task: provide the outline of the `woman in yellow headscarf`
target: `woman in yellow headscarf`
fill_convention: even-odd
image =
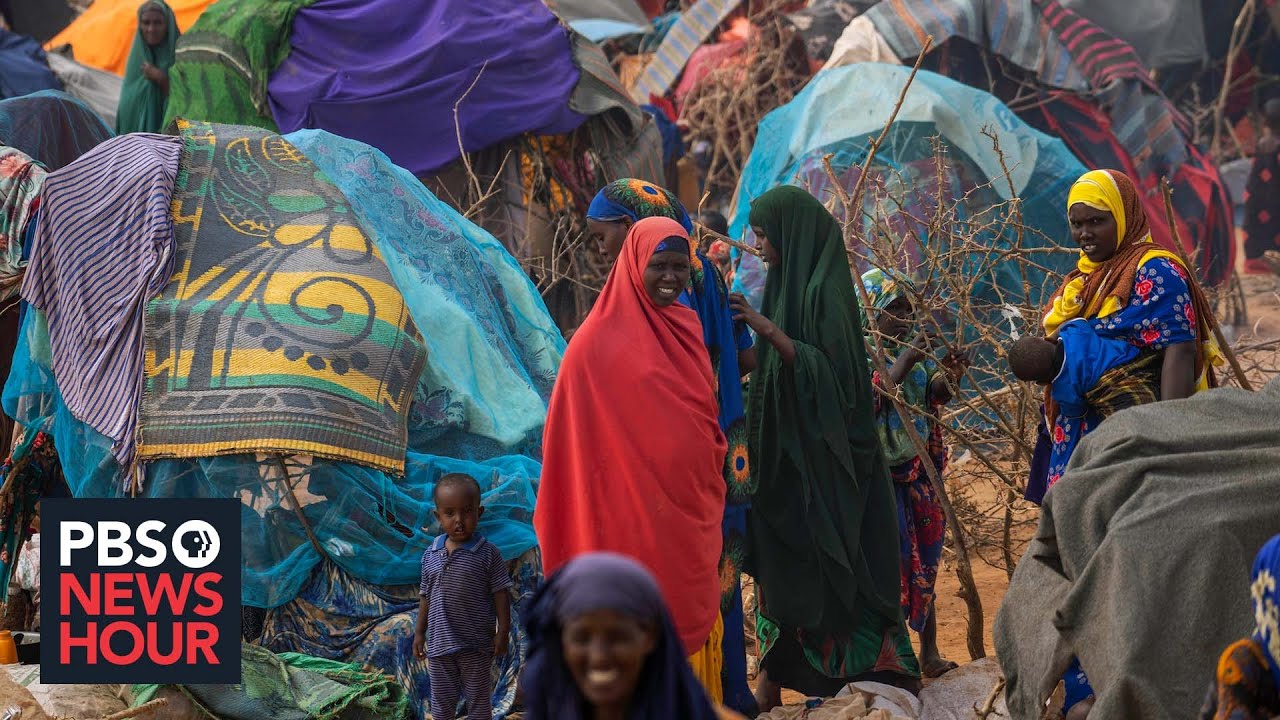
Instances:
[[[1205,297],[1178,256],[1154,244],[1137,188],[1127,176],[1115,170],[1100,170],[1084,174],[1070,189],[1067,207],[1072,234],[1081,250],[1077,265],[1054,296],[1042,322],[1047,336],[1053,338],[1064,323],[1077,318],[1086,319],[1099,337],[1126,341],[1144,350],[1137,361],[1104,373],[1099,383],[1128,384],[1116,390],[1119,405],[1183,398],[1215,384],[1213,368],[1220,357],[1207,321],[1210,311]],[[1051,486],[1063,475],[1073,449],[1081,437],[1091,431],[1103,413],[1073,419],[1062,416],[1046,392],[1046,414],[1052,445],[1047,478],[1031,478],[1029,485]],[[1066,675],[1066,716],[1072,720],[1087,716],[1092,691],[1078,663],[1074,663]]]

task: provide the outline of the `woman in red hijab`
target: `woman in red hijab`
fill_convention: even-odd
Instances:
[[[550,404],[544,434],[544,461],[534,521],[548,576],[576,555],[609,550],[636,559],[656,576],[687,656],[701,654],[719,620],[720,580],[717,574],[725,493],[722,471],[727,446],[719,425],[712,369],[697,314],[676,301],[690,278],[689,234],[674,220],[656,217],[633,224],[601,295],[566,351]],[[699,678],[709,685],[718,686],[718,670],[715,678]]]

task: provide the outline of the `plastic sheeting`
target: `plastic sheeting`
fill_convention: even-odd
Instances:
[[[0,28],[0,99],[16,97],[43,90],[62,90],[62,84],[49,68],[45,60],[45,53],[33,38],[5,30]]]
[[[71,95],[85,102],[110,127],[114,128],[123,83],[123,79],[116,75],[84,65],[57,52],[49,52],[46,58],[50,68],[63,84],[66,91]]]
[[[243,601],[248,605],[271,608],[293,599],[324,557],[361,581],[377,585],[402,585],[417,582],[421,552],[440,530],[431,514],[433,482],[446,472],[468,472],[480,481],[487,510],[480,528],[510,560],[536,545],[531,522],[540,464],[536,459],[546,401],[564,346],[535,288],[496,241],[432,196],[410,174],[367,146],[311,130],[289,138],[341,186],[405,292],[405,301],[432,349],[410,413],[410,444],[405,477],[397,478],[349,464],[300,457],[232,456],[191,461],[165,460],[147,465],[139,494],[149,497],[237,497],[242,503]],[[126,494],[107,439],[70,416],[51,373],[48,333],[42,314],[27,307],[14,364],[4,395],[4,410],[25,426],[48,430],[59,448],[76,448],[62,456],[65,477],[74,497],[116,497]]]
[[[915,273],[922,253],[915,236],[941,251],[947,237],[929,237],[929,226],[918,219],[934,217],[938,196],[957,206],[958,222],[976,232],[985,250],[954,259],[948,270],[977,278],[975,309],[989,313],[993,321],[1005,302],[1040,304],[1055,287],[1041,270],[1023,267],[996,257],[1000,250],[1016,246],[1045,249],[1033,259],[1046,268],[1065,272],[1074,260],[1073,254],[1052,249],[1069,235],[1064,207],[1070,184],[1086,170],[1062,143],[1029,127],[993,96],[927,71],[918,73],[891,131],[877,155],[871,184],[883,182],[886,190],[866,194],[863,212],[884,218],[896,239],[905,239],[902,257],[878,258],[879,262]],[[829,153],[833,170],[846,192],[852,192],[872,140],[882,129],[910,72],[910,68],[870,63],[821,71],[792,102],[764,117],[739,186],[730,231],[735,238],[749,231],[747,220],[751,201],[776,185],[788,183],[804,187],[829,206],[840,220],[844,214],[821,161]],[[757,306],[763,290],[764,268],[757,258],[743,255],[733,286]],[[1010,198],[1010,182],[1020,201],[1023,225],[1039,232],[1018,232],[1004,220],[999,205]],[[934,159],[933,138],[939,137],[949,160],[940,178]],[[1009,173],[1007,179],[985,130],[996,133]],[[877,207],[877,197],[895,199]],[[870,221],[863,215],[864,230],[871,232]]]
[[[632,34],[644,34],[652,28],[645,14],[633,0],[546,0],[547,5],[576,31],[594,42],[601,42],[611,38]]]

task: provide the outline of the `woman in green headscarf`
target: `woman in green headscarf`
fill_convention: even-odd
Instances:
[[[117,134],[136,132],[158,133],[162,131],[169,90],[169,70],[174,63],[177,40],[180,34],[173,11],[163,0],[147,0],[138,8],[138,27],[127,63],[118,109],[116,127]]]
[[[854,679],[871,679],[915,689],[919,687],[919,669],[901,613],[896,503],[874,419],[871,377],[864,348],[861,314],[839,225],[818,201],[799,188],[783,186],[765,193],[751,205],[750,221],[769,267],[761,314],[736,294],[733,309],[759,335],[759,365],[751,380],[747,404],[750,462],[759,484],[748,525],[749,569],[758,583],[759,616],[756,622],[762,657],[758,699],[762,713],[780,704],[780,689],[784,686],[808,695],[829,696]]]

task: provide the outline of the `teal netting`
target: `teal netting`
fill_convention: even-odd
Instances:
[[[55,171],[70,163],[97,145],[114,136],[113,132],[88,105],[62,91],[46,90],[0,101],[0,143],[16,148],[45,165],[51,171]]]
[[[957,274],[976,281],[967,303],[985,324],[1000,326],[1005,305],[1039,307],[1057,286],[1052,274],[1070,269],[1075,253],[1064,252],[1058,244],[1070,239],[1064,210],[1069,187],[1085,169],[1064,144],[1026,125],[994,96],[923,70],[915,78],[896,121],[875,157],[861,209],[864,234],[887,236],[897,255],[876,262],[914,275],[919,286],[928,286],[946,299],[950,290],[938,273]],[[776,185],[787,183],[803,187],[829,206],[842,223],[846,217],[822,160],[829,155],[832,171],[846,194],[853,191],[872,142],[879,135],[910,72],[908,67],[864,63],[820,72],[792,102],[765,116],[739,186],[731,224],[731,235],[755,242],[747,221],[751,201]],[[733,251],[740,263],[732,287],[758,306],[766,276],[762,261]],[[975,329],[961,325],[954,313],[940,313],[940,325],[973,346],[976,356],[992,361],[996,348],[978,341]],[[942,266],[922,267],[923,245],[945,260]],[[949,209],[946,222],[937,224],[939,197]],[[1009,204],[1010,186],[1019,200],[1020,222]],[[1004,166],[984,130],[999,138]],[[1028,262],[1011,259],[1007,251],[1021,247]],[[977,240],[961,248],[953,240],[960,234]],[[941,168],[936,161],[935,145],[946,154]],[[990,377],[978,381],[1002,385],[1004,378]],[[870,267],[865,261],[856,270],[861,273]]]
[[[293,599],[325,555],[356,578],[379,586],[417,583],[421,553],[439,529],[430,512],[433,483],[445,472],[467,472],[480,480],[486,512],[480,529],[512,560],[537,544],[531,521],[540,467],[538,448],[546,404],[564,345],[535,288],[498,242],[432,196],[411,176],[366,146],[321,133],[303,132],[291,137],[348,195],[362,224],[388,262],[430,352],[410,414],[410,439],[405,478],[396,478],[356,465],[302,457],[245,456],[159,461],[147,465],[140,495],[148,497],[234,497],[241,500],[244,604],[272,608]],[[71,416],[60,396],[51,370],[48,334],[42,313],[26,307],[14,364],[3,396],[4,411],[24,425],[49,431],[59,450],[68,484],[75,497],[119,497],[129,489],[104,437]]]

